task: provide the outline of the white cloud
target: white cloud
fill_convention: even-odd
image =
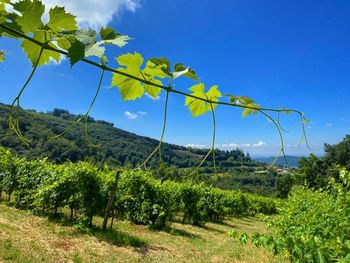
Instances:
[[[187,144],[186,147],[195,148],[205,148],[206,146],[202,144],[195,144],[189,143],[191,144]]]
[[[133,120],[139,117],[137,116],[139,115],[129,112],[129,111],[125,111],[124,114],[129,120]]]
[[[74,0],[42,0],[48,9],[57,5],[65,7],[67,11],[77,16],[77,20],[80,26],[85,27],[99,28],[100,27],[105,26],[115,17],[117,17],[123,13],[121,12],[128,11],[134,12],[140,5],[140,0]]]
[[[262,147],[267,145],[265,142],[261,141],[257,142],[259,143],[253,144],[252,143],[252,147]]]
[[[124,114],[129,120],[133,120],[138,118],[139,117],[143,116],[147,114],[147,112],[143,111],[137,111],[137,113],[133,113],[129,111],[125,111]]]
[[[331,123],[326,123],[325,125],[328,127],[332,127],[334,125]]]
[[[263,147],[267,145],[265,142],[261,141],[258,142],[253,144],[249,143],[241,144],[232,143],[226,144],[221,144],[221,147],[224,148],[241,148],[239,147],[244,148],[256,148]]]

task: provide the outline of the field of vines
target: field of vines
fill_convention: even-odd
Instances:
[[[176,94],[183,97],[185,105],[193,117],[211,113],[212,135],[210,147],[190,176],[198,172],[207,159],[211,158],[213,178],[218,178],[216,158],[216,110],[218,106],[242,110],[242,116],[259,115],[266,119],[275,129],[279,143],[277,155],[267,170],[273,169],[279,157],[283,157],[290,169],[285,151],[284,130],[280,123],[280,115],[295,114],[300,122],[300,138],[297,147],[304,143],[310,149],[306,134],[308,120],[302,111],[283,107],[273,108],[262,106],[250,97],[231,94],[230,87],[223,88],[203,82],[192,68],[182,63],[169,61],[166,57],[145,57],[136,51],[132,53],[119,52],[111,56],[110,48],[123,48],[132,38],[109,27],[103,27],[98,30],[80,28],[75,15],[58,6],[50,8],[44,23],[45,5],[39,0],[24,0],[18,1],[0,0],[0,37],[6,37],[20,45],[33,67],[10,104],[7,125],[27,148],[32,142],[25,134],[21,119],[21,99],[36,73],[37,69],[54,61],[59,63],[63,57],[67,58],[71,67],[84,63],[100,71],[96,90],[85,113],[64,130],[47,139],[56,139],[65,135],[80,122],[84,124],[84,137],[90,142],[88,127],[90,113],[101,90],[106,73],[111,73],[110,86],[118,89],[123,101],[133,101],[146,95],[157,100],[161,94],[165,97],[161,135],[154,149],[137,169],[126,168],[112,169],[102,162],[98,165],[87,162],[69,162],[54,164],[44,158],[30,160],[16,155],[8,149],[0,148],[0,196],[9,206],[28,211],[36,215],[67,219],[79,229],[92,229],[95,217],[103,218],[102,231],[106,230],[107,225],[113,228],[113,222],[121,218],[133,223],[149,226],[153,230],[164,229],[174,222],[183,226],[203,226],[210,222],[224,222],[225,218],[264,215],[268,224],[272,229],[268,234],[239,232],[233,228],[224,236],[231,241],[230,236],[244,244],[249,242],[259,247],[264,247],[276,254],[288,254],[290,262],[339,262],[346,263],[350,261],[350,136],[345,137],[345,144],[333,151],[331,146],[326,145],[324,161],[311,155],[309,159],[305,158],[299,162],[299,170],[290,170],[296,174],[288,174],[282,182],[285,191],[280,197],[289,197],[284,200],[258,196],[237,191],[222,190],[204,184],[155,179],[147,168],[153,157],[159,156],[159,166],[165,163],[163,139],[166,132],[169,97]],[[12,58],[6,50],[0,50],[0,63]],[[178,80],[186,80],[186,87],[178,86]],[[117,67],[108,63],[115,60]],[[329,127],[334,124],[326,123]]]
[[[163,228],[170,222],[175,220],[187,224],[202,225],[209,221],[218,223],[228,216],[241,216],[256,215],[257,213],[272,214],[276,212],[276,203],[274,199],[252,195],[234,191],[226,191],[200,184],[180,183],[169,181],[162,182],[153,178],[150,172],[138,170],[121,170],[116,172],[106,167],[98,167],[86,162],[72,163],[68,162],[61,165],[52,164],[44,159],[38,160],[28,160],[17,157],[8,150],[1,149],[0,158],[0,191],[6,194],[9,203],[13,202],[17,208],[28,209],[37,214],[53,216],[66,216],[72,221],[91,227],[94,216],[104,216],[107,212],[107,218],[123,217],[137,224],[151,225],[156,228]]]
[[[330,178],[327,187],[320,189],[311,189],[304,186],[296,186],[291,192],[288,198],[282,205],[278,207],[278,215],[265,220],[275,230],[275,235],[263,235],[256,233],[248,237],[247,233],[242,233],[232,230],[227,234],[243,243],[247,243],[249,239],[254,245],[267,248],[275,254],[288,253],[292,262],[315,262],[319,263],[334,262],[350,263],[350,172],[343,168],[338,168],[339,172],[339,179]]]

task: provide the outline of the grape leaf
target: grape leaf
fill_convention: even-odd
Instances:
[[[163,72],[173,79],[175,79],[181,76],[185,76],[194,80],[199,81],[199,79],[194,70],[193,70],[189,67],[184,66],[182,63],[176,63],[173,70],[171,68],[170,62],[165,58],[151,58],[150,61],[161,68]]]
[[[35,64],[38,58],[40,51],[41,47],[34,43],[30,41],[25,39],[22,43],[21,46],[27,55],[28,59],[32,62],[33,66]],[[56,60],[54,61],[59,62],[60,58],[60,54],[56,52],[49,50],[45,49],[42,53],[41,57],[39,61],[38,66],[40,66],[49,63],[51,59]],[[44,43],[47,38],[48,33],[44,31],[35,31],[33,35],[33,38]],[[50,46],[54,47],[51,43]]]
[[[149,94],[152,98],[157,99],[158,99],[159,95],[161,91],[161,89],[155,86],[147,84],[144,84],[144,88],[148,95]],[[153,78],[152,82],[159,85],[162,85],[162,82],[160,80],[154,79]]]
[[[114,29],[113,29],[109,27],[105,28],[101,28],[100,33],[101,41],[105,44],[113,44],[118,46],[121,47],[128,43],[126,42],[131,39],[129,36],[125,35],[123,35],[114,31]]]
[[[72,34],[69,34],[69,36],[73,36],[75,37],[81,42],[85,45],[90,45],[96,43],[96,38],[97,36],[96,31],[92,30],[93,29],[90,29],[86,30],[78,30]]]
[[[228,96],[231,102],[232,103],[238,105],[246,106],[252,108],[243,108],[242,117],[245,117],[251,114],[252,114],[256,115],[258,110],[259,108],[260,110],[260,105],[256,103],[254,103],[254,100],[248,97],[244,96],[237,96],[228,94],[225,96]]]
[[[100,58],[103,56],[104,56],[105,50],[105,48],[100,46],[101,43],[100,42],[96,42],[96,43],[89,45],[85,47],[85,57],[96,56]]]
[[[140,81],[131,78],[115,73],[113,73],[112,81],[111,86],[117,86],[122,96],[122,100],[134,100],[142,96],[144,92],[144,88]],[[140,68],[142,64],[144,59],[139,53],[135,52],[134,54],[129,53],[121,55],[117,58],[117,62],[123,67],[116,69],[118,70],[136,77],[140,77],[141,73]]]
[[[199,79],[195,72],[191,68],[187,67],[180,63],[178,63],[176,64],[175,65],[173,74],[177,77],[173,77],[176,78],[182,75],[183,75],[196,81],[199,81]]]
[[[0,62],[4,62],[5,58],[4,51],[0,50]]]
[[[68,46],[67,42],[65,42],[56,37],[60,32],[68,30],[76,30],[77,28],[75,18],[72,14],[66,13],[64,8],[60,7],[55,7],[49,10],[49,21],[45,26],[41,19],[45,10],[45,6],[39,0],[35,0],[31,1],[23,1],[13,4],[14,10],[18,11],[21,15],[13,13],[9,16],[7,18],[12,21],[14,25],[19,26],[25,35],[31,34],[32,38],[43,43],[47,43],[54,48],[58,47],[50,41],[54,40],[62,45],[64,43]],[[21,45],[29,60],[34,64],[37,60],[41,47],[27,40],[23,40]],[[45,49],[42,54],[38,66],[44,65],[51,60],[59,61],[60,57],[59,53]],[[77,56],[74,56],[73,61],[77,59]]]
[[[70,40],[69,44],[68,53],[68,58],[69,56],[71,66],[72,66],[80,60],[84,58],[85,56],[85,47],[83,43],[82,43],[78,40],[74,38]],[[66,43],[67,45],[67,42]]]
[[[119,35],[115,37],[116,38],[106,40],[102,40],[98,43],[103,44],[110,44],[115,45],[119,47],[123,47],[124,46],[128,43],[127,41],[132,39],[129,36],[125,35]]]
[[[109,27],[105,28],[101,28],[100,33],[100,35],[102,40],[107,40],[114,39],[118,34],[114,31],[115,30]]]
[[[202,100],[187,96],[185,101],[185,105],[189,107],[189,109],[191,112],[193,117],[195,117],[201,115],[205,113],[209,110],[210,111],[216,107],[216,104],[214,103],[213,102],[211,106],[208,102]],[[205,91],[205,87],[203,83],[200,83],[195,85],[188,89],[193,92],[190,94],[199,98],[207,99],[211,101],[217,102],[222,95],[220,91],[218,90],[218,86],[212,86],[206,94]]]
[[[170,63],[166,58],[162,57],[163,58],[153,58],[149,59],[149,61],[158,66],[161,66],[170,69]]]
[[[26,34],[35,31],[39,28],[43,26],[43,23],[41,19],[43,15],[45,10],[45,6],[40,2],[42,1],[34,0],[32,1],[21,1],[13,4],[13,8],[17,11],[21,13],[21,16],[16,15],[15,21],[17,25],[21,27],[23,32]]]
[[[50,9],[49,13],[50,19],[47,25],[50,29],[56,32],[77,30],[78,29],[76,21],[74,15],[67,13],[63,7],[59,7],[55,7]]]
[[[169,76],[165,73],[164,73],[160,66],[159,66],[155,64],[151,61],[149,60],[146,64],[146,68],[142,71],[142,75],[144,79],[152,82],[158,85],[162,85],[162,83],[158,78],[162,79],[167,77]],[[145,90],[152,98],[157,99],[161,90],[160,88],[153,85],[147,84],[145,82],[144,86]]]
[[[5,2],[7,1],[3,2],[5,1],[1,1],[0,4],[0,23],[4,22],[5,20],[6,22],[6,17],[4,17],[8,14],[5,8]]]
[[[107,57],[105,55],[105,47],[101,45],[109,44],[113,44],[121,47],[127,44],[127,40],[131,39],[130,37],[116,33],[113,29],[108,28],[104,29],[104,28],[100,30],[101,39],[103,40],[97,41],[97,32],[91,29],[85,30],[78,30],[74,32],[67,32],[60,35],[68,40],[67,41],[57,40],[58,46],[68,51],[68,57],[73,56],[70,60],[72,66],[78,61],[86,57],[95,56],[101,59],[101,61],[104,65],[107,61]]]

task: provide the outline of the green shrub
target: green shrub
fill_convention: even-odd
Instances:
[[[118,201],[117,199],[118,207],[122,208],[127,218],[133,222],[141,224],[151,224],[158,227],[162,227],[173,217],[172,210],[172,201],[167,197],[168,193],[161,186],[160,181],[156,180],[151,177],[151,174],[140,171],[131,170],[123,173],[119,181],[118,188]]]

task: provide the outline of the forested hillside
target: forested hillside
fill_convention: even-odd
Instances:
[[[97,163],[106,163],[113,166],[125,166],[134,167],[145,160],[158,144],[158,141],[150,138],[137,135],[117,128],[111,123],[90,118],[88,120],[88,131],[89,137],[85,136],[83,123],[79,123],[72,129],[63,135],[54,139],[53,137],[63,132],[76,120],[82,116],[70,114],[67,110],[57,109],[47,113],[40,113],[33,110],[22,110],[20,120],[20,128],[26,138],[30,139],[30,145],[27,147],[18,137],[15,133],[8,128],[9,106],[0,103],[0,145],[6,147],[10,148],[20,155],[32,159],[40,157],[46,157],[55,163],[62,163],[68,160],[74,162],[82,160],[87,160]],[[173,165],[179,168],[187,168],[197,166],[201,160],[207,153],[207,149],[192,149],[181,146],[163,143],[163,160],[169,165]],[[229,151],[216,150],[216,156],[217,166],[221,172],[235,167],[246,166],[258,166],[258,163],[252,160],[239,149]],[[211,156],[203,166],[204,171],[211,170]],[[150,166],[154,167],[158,166],[158,155],[150,161]]]

